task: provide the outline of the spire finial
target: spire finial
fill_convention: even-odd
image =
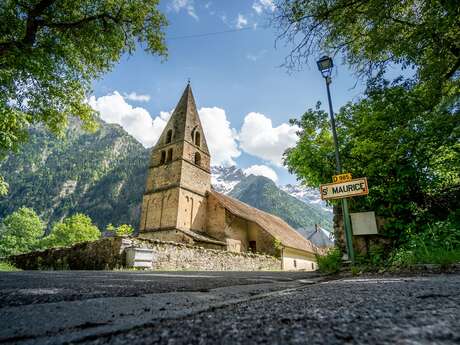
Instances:
[[[187,84],[190,85],[190,76],[187,80]]]

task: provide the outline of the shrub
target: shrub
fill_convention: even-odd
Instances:
[[[55,223],[50,234],[42,240],[41,244],[43,248],[65,246],[70,246],[77,243],[89,241],[94,241],[100,238],[101,234],[98,228],[92,224],[91,218],[83,214],[76,214],[67,218],[66,218],[61,222]]]
[[[323,256],[317,255],[316,257],[319,271],[323,273],[330,274],[339,272],[342,265],[342,254],[339,248],[334,248],[329,250],[327,254]]]
[[[448,220],[443,222],[437,222],[433,224],[428,224],[419,234],[414,234],[410,231],[407,232],[408,240],[402,246],[393,252],[389,261],[391,266],[396,267],[408,267],[417,264],[437,264],[444,266],[455,263],[460,262],[460,228],[458,222],[452,220]]]
[[[0,224],[0,256],[8,256],[28,252],[37,249],[39,238],[43,236],[45,227],[43,223],[33,209],[22,207],[21,208],[7,216]]]
[[[0,271],[18,271],[19,269],[15,267],[15,266],[8,262],[2,261],[0,261]]]

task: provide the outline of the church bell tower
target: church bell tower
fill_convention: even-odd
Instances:
[[[152,149],[144,196],[142,203],[140,226],[140,237],[173,240],[172,234],[180,230],[199,232],[204,232],[206,225],[206,192],[211,189],[210,156],[190,84],[188,84],[183,93],[174,111],[156,144]]]

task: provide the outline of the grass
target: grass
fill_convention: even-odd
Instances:
[[[0,271],[18,271],[20,270],[13,265],[8,262],[2,261],[0,261]]]
[[[423,264],[427,263],[438,264],[442,266],[451,264],[460,263],[460,250],[451,250],[449,251],[441,249],[433,249],[428,253],[422,253],[417,256],[417,262]]]

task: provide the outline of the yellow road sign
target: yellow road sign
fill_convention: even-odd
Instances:
[[[351,173],[343,173],[345,174],[334,175],[332,178],[333,183],[338,183],[350,181],[352,180],[352,176]]]
[[[332,199],[338,199],[355,196],[366,195],[369,193],[368,189],[367,178],[358,178],[349,181],[338,183],[322,184],[320,188],[321,199],[325,200]]]

